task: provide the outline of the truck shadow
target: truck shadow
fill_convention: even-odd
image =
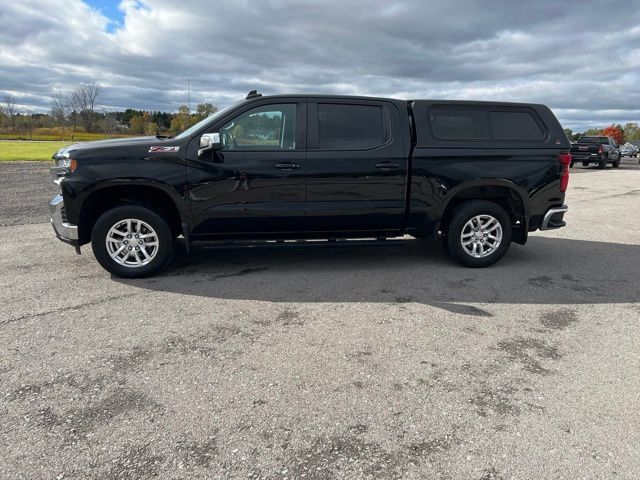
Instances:
[[[400,245],[362,247],[346,246],[319,248],[243,248],[220,250],[198,247],[189,255],[181,253],[162,275],[154,278],[134,280],[115,280],[138,288],[222,299],[282,302],[370,302],[401,303],[414,302],[436,306],[453,312],[474,315],[482,314],[482,310],[465,303],[580,304],[605,303],[630,303],[640,301],[640,245],[634,245],[539,237],[533,236],[525,247],[514,244],[505,258],[498,264],[486,269],[467,269],[452,263],[439,246],[411,239]]]

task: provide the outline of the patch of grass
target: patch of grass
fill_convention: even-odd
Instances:
[[[67,130],[64,134],[53,132],[45,131],[43,132],[35,132],[31,134],[25,133],[0,133],[0,140],[15,140],[38,141],[67,141],[72,142],[100,140],[111,138],[120,138],[129,137],[133,135],[118,134],[110,135],[106,135],[102,133],[97,133],[77,132],[73,134]]]
[[[58,149],[71,144],[71,142],[53,141],[0,141],[0,161],[19,161],[23,160],[38,161],[50,161],[52,156]]]

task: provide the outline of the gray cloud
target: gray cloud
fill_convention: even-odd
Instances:
[[[208,0],[123,0],[124,23],[109,34],[109,20],[80,0],[0,0],[0,94],[14,93],[23,109],[47,109],[52,91],[68,91],[81,81],[96,81],[104,87],[100,100],[106,107],[174,110],[187,99],[187,78],[191,81],[191,102],[232,103],[254,87],[266,94],[304,92],[384,95],[405,98],[451,98],[541,102],[552,107],[565,126],[578,130],[613,122],[640,121],[640,0],[567,2],[544,0],[526,3],[510,1],[476,2],[470,0],[442,2],[404,1],[381,3],[353,0],[296,1],[288,0],[212,2]]]

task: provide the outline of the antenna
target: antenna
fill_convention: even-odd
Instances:
[[[188,96],[187,101],[188,113],[190,113],[190,81],[188,78],[187,83],[188,87],[187,96]]]

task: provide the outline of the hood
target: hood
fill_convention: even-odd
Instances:
[[[164,144],[168,141],[174,141],[174,139],[168,139],[158,138],[154,136],[142,136],[140,137],[131,137],[94,141],[76,143],[58,150],[53,156],[53,158],[64,156],[73,151],[83,151],[93,149],[99,149],[115,147],[127,147],[159,145]]]

